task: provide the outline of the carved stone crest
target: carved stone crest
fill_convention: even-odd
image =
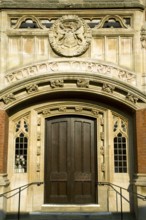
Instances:
[[[68,57],[78,56],[84,53],[88,48],[90,44],[91,40],[91,30],[84,20],[75,15],[65,15],[60,18],[54,22],[53,26],[50,29],[49,34],[49,38],[50,44],[53,50],[58,54],[63,56]]]

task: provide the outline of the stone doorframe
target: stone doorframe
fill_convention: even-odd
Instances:
[[[20,178],[18,182],[18,175],[14,173],[13,166],[14,159],[10,156],[14,154],[14,146],[9,148],[8,155],[9,163],[8,170],[9,178],[13,181],[19,185],[21,179],[22,183],[25,179],[27,185],[28,182],[44,181],[44,155],[45,123],[45,119],[50,117],[68,115],[72,115],[87,116],[96,119],[97,129],[97,157],[98,165],[97,163],[98,182],[107,181],[112,182],[113,180],[114,169],[113,156],[113,129],[110,128],[113,127],[113,117],[124,117],[113,111],[104,107],[85,101],[71,101],[52,101],[45,104],[34,105],[23,110],[15,114],[10,117],[10,129],[9,144],[14,137],[12,133],[17,122],[23,117],[29,119],[30,133],[31,137],[30,138],[29,146],[30,150],[29,155],[28,173],[20,174]],[[35,210],[40,208],[44,204],[44,200],[43,196],[44,186],[30,190],[25,196],[31,198],[30,200],[31,204],[27,203],[31,210]],[[101,187],[98,191],[98,195],[100,207],[99,209],[102,211],[107,211],[107,196],[106,192],[105,187]],[[128,175],[130,174],[126,174],[126,178],[129,182]],[[11,183],[11,187],[13,187],[13,183]]]
[[[63,70],[64,62],[62,61],[56,64],[55,62],[43,63],[39,64],[39,68],[37,65],[24,68],[20,71],[15,71],[17,72],[7,74],[6,78],[8,80],[0,94],[0,104],[1,108],[5,111],[10,111],[23,103],[24,107],[27,102],[30,104],[32,100],[37,98],[46,97],[53,94],[55,95],[68,93],[73,92],[82,96],[86,97],[87,94],[95,95],[95,97],[105,98],[109,100],[112,100],[116,103],[120,103],[127,108],[131,109],[134,111],[139,110],[146,107],[146,99],[144,95],[138,90],[131,86],[131,83],[136,83],[136,79],[134,74],[132,74],[132,81],[131,78],[126,78],[131,76],[129,72],[123,72],[123,70],[115,69],[115,67],[109,67],[106,63],[105,65],[94,62],[89,62],[77,61],[72,63],[72,59],[69,63],[67,60],[67,69]],[[97,117],[97,120],[99,120],[98,116],[99,112],[103,112],[96,107],[91,107],[92,110],[87,109],[87,103],[82,106],[72,107],[64,106],[64,104],[59,103],[57,111],[56,107],[56,103],[52,103],[50,106],[42,111],[42,107],[36,111],[37,113],[38,120],[39,121],[45,120],[40,118],[50,117],[52,115],[58,115],[67,114],[70,110],[69,114],[78,114],[89,115],[93,117]],[[39,146],[37,152],[37,160],[38,158],[37,168],[33,168],[39,173],[39,157],[40,159]],[[100,171],[103,175],[105,169],[105,165],[100,164]],[[37,142],[40,143],[40,137],[42,136],[37,135]],[[39,122],[37,122],[37,128],[39,132],[41,127],[40,128]],[[75,67],[74,71],[69,71],[72,64],[74,68]],[[114,77],[115,70],[118,74],[118,78]],[[98,159],[99,162],[102,161],[104,156],[102,154],[102,159]],[[106,139],[102,138],[100,139],[103,141]],[[102,131],[100,136],[103,137]],[[101,148],[100,155],[103,149]],[[122,80],[119,78],[123,76]],[[23,73],[25,77],[23,79]]]

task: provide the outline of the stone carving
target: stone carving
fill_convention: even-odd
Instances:
[[[57,79],[59,80],[51,80],[50,82],[50,86],[53,88],[59,87],[63,87],[64,85],[64,81],[61,79]]]
[[[125,22],[124,18],[121,17],[117,15],[114,15],[110,16],[112,15],[108,15],[104,17],[99,23],[99,24],[94,27],[95,29],[100,28],[102,28],[104,26],[105,22],[110,21],[110,20],[114,22],[119,22],[121,28],[126,28],[126,29],[130,27],[125,23]]]
[[[84,53],[89,47],[91,40],[91,32],[90,28],[83,19],[82,19],[75,15],[65,15],[60,18],[54,22],[53,26],[50,29],[49,34],[49,38],[50,44],[54,51],[58,54],[63,56],[68,57],[78,56]]]
[[[146,48],[146,22],[145,22],[141,29],[141,38],[142,46],[145,50]]]
[[[100,132],[100,136],[101,140],[104,140],[104,132]]]
[[[76,105],[75,110],[77,112],[82,112],[83,108],[78,106],[78,108]]]
[[[101,146],[100,149],[100,153],[103,157],[104,155],[104,146]]]
[[[100,112],[96,109],[92,109],[92,113],[95,115],[98,115],[99,113]]]
[[[36,172],[40,172],[40,163],[41,162],[37,161],[36,168]]]
[[[66,112],[66,107],[63,106],[59,108],[59,111],[62,112]]]
[[[37,140],[40,141],[41,139],[41,134],[38,133],[37,136]]]
[[[100,118],[100,125],[103,126],[104,124],[104,119],[102,118]]]
[[[78,79],[77,84],[78,87],[82,87],[83,89],[83,87],[88,88],[89,86],[89,80],[87,79]]]
[[[37,121],[37,125],[40,126],[41,126],[41,118],[38,118]]]
[[[42,114],[45,115],[52,113],[50,111],[50,109],[46,109],[42,111]]]
[[[104,82],[102,89],[104,91],[109,93],[113,93],[113,92],[115,88],[115,87],[109,84],[105,84]]]
[[[30,84],[32,85],[28,85],[26,88],[26,89],[28,93],[29,94],[35,92],[39,91],[38,90],[38,86],[35,84]]]
[[[7,85],[16,82],[20,80],[24,80],[26,78],[32,77],[43,74],[57,74],[60,72],[64,73],[75,72],[90,72],[96,75],[101,75],[106,76],[112,78],[117,78],[122,81],[126,82],[133,85],[136,85],[136,74],[127,70],[114,66],[110,66],[106,64],[96,63],[98,62],[92,61],[88,61],[80,59],[77,60],[73,59],[63,59],[65,60],[61,60],[55,61],[57,60],[52,61],[48,61],[44,63],[40,63],[17,70],[18,71],[8,73],[5,77]]]
[[[16,29],[21,28],[19,27],[23,28],[21,27],[23,23],[27,23],[28,21],[29,25],[30,23],[29,28],[33,28],[34,24],[37,28],[43,29],[46,27],[44,26],[43,26],[39,20],[40,19],[38,19],[34,16],[30,15],[29,17],[25,15],[23,16],[18,20],[16,24],[13,28]]]
[[[41,152],[41,149],[39,145],[37,148],[37,156],[40,156]]]
[[[4,103],[7,104],[11,103],[13,101],[17,99],[15,98],[14,94],[10,93],[11,94],[6,95],[2,98]]]
[[[137,103],[138,99],[139,98],[134,95],[130,93],[128,93],[126,97],[129,101],[135,104]]]
[[[101,171],[104,172],[105,172],[105,163],[101,163]]]
[[[94,114],[97,118],[99,115],[100,114],[102,114],[98,109],[87,106],[82,106],[78,105],[80,106],[74,105],[66,105],[60,106],[61,105],[57,106],[54,108],[55,107],[43,109],[40,108],[38,111],[39,114],[47,115],[50,114],[54,114],[54,111],[59,113],[61,112],[72,113],[78,112],[82,112],[86,115],[90,114]],[[103,118],[101,119],[104,120]],[[103,115],[101,116],[103,117]]]

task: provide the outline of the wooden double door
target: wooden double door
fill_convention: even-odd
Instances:
[[[96,163],[97,165],[96,157],[97,159],[96,150],[96,126],[95,121],[96,120],[84,117],[68,116],[64,116],[60,117],[55,117],[50,119],[46,119],[46,130],[45,153],[45,176],[44,201],[45,203],[66,204],[88,204],[96,202]]]

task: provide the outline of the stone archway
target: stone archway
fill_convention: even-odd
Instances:
[[[5,88],[1,94],[1,102],[3,109],[7,110],[13,118],[14,115],[17,119],[18,116],[27,110],[27,105],[31,112],[35,112],[33,118],[37,126],[38,133],[44,129],[44,118],[60,115],[73,114],[86,115],[98,118],[101,129],[99,134],[100,140],[99,154],[100,158],[98,161],[100,169],[100,179],[104,178],[104,180],[108,179],[107,165],[104,163],[106,154],[104,153],[106,148],[105,141],[107,139],[106,134],[103,129],[104,121],[102,117],[106,114],[106,118],[110,118],[109,115],[107,106],[116,108],[116,110],[123,108],[125,112],[130,110],[134,111],[142,107],[145,103],[145,97],[141,93],[126,82],[107,76],[103,76],[103,74],[97,74],[93,71],[88,73],[83,71],[71,73],[72,72],[54,72],[51,71],[48,75],[45,68],[45,72],[36,72],[39,74],[27,77],[22,80],[22,78],[18,79],[18,74],[15,81],[12,77],[12,81],[8,84],[10,89]],[[44,142],[39,138],[43,136],[40,132],[40,136],[36,131],[36,140],[32,144],[37,146],[36,152],[37,152],[36,158],[37,164],[34,165],[33,170],[37,170],[37,174],[44,173],[44,169],[42,166],[42,160],[40,164],[41,153],[40,152],[40,143]],[[106,205],[105,200],[100,202],[104,210]],[[43,122],[43,126],[36,122],[37,120]],[[78,102],[82,100],[85,103],[79,104],[75,102]],[[101,190],[99,197],[104,192]],[[60,103],[57,99],[63,100]],[[103,103],[99,109],[99,104]],[[24,75],[25,70],[21,71]],[[45,103],[49,102],[48,107]],[[106,121],[106,125],[110,122]],[[44,179],[42,175],[40,179]],[[30,176],[28,180],[32,180]],[[109,73],[107,67],[107,74]],[[77,71],[77,69],[73,70]],[[29,71],[30,75],[31,71]]]

